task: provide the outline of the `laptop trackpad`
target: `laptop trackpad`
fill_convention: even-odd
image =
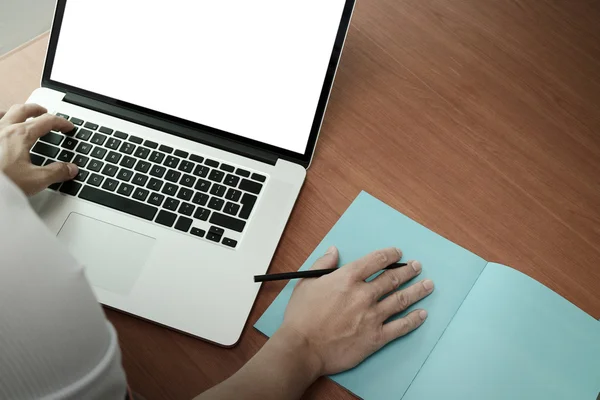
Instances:
[[[151,252],[155,239],[147,236],[79,214],[71,213],[58,234],[59,240],[66,244],[71,253],[85,268],[86,274],[92,285],[122,295],[128,295],[140,274]]]

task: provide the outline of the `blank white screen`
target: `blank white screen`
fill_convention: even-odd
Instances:
[[[152,0],[67,0],[51,76],[56,81],[299,153],[305,152],[330,57],[344,6],[345,0],[172,0],[167,2]]]

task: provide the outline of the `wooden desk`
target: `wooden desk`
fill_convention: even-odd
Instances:
[[[462,0],[375,0],[358,2],[312,167],[271,267],[272,272],[296,270],[361,190],[366,190],[408,216],[487,259],[509,264],[547,285],[595,317],[600,318],[600,44],[600,8],[596,2],[575,0]],[[188,399],[234,373],[265,343],[265,339],[251,327],[283,287],[283,283],[263,286],[239,345],[229,351],[110,310],[106,313],[118,330],[128,378],[134,388],[149,399]],[[39,81],[46,37],[0,60],[0,107],[23,101]],[[331,382],[321,378],[306,394],[306,399],[347,399],[353,397]]]

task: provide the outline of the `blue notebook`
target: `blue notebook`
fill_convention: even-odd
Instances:
[[[352,261],[374,250],[390,246],[402,248],[404,255],[403,260],[419,259],[424,269],[418,279],[431,278],[435,283],[436,291],[415,306],[429,310],[429,318],[418,330],[391,343],[353,369],[330,378],[361,398],[378,400],[465,399],[519,399],[536,400],[569,399],[596,400],[600,393],[600,323],[565,299],[536,281],[509,267],[489,262],[422,226],[363,191],[302,266],[300,270],[308,269],[331,245],[336,245],[340,253],[340,266]],[[284,311],[295,284],[292,280],[284,289],[254,327],[270,337],[282,323]]]

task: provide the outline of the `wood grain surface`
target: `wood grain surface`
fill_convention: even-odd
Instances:
[[[274,272],[294,271],[299,267],[360,191],[366,190],[409,217],[487,259],[510,265],[540,281],[595,317],[600,319],[600,23],[600,0],[373,0],[358,2],[312,167],[269,271]],[[285,284],[273,283],[263,286],[239,345],[232,349],[220,348],[108,309],[106,313],[118,330],[125,368],[132,387],[148,399],[188,399],[228,377],[256,353],[267,340],[251,327]],[[4,108],[15,102],[22,102],[38,84],[47,37],[0,59],[0,106]],[[353,396],[326,379],[321,379],[306,392],[305,399],[349,399]]]

